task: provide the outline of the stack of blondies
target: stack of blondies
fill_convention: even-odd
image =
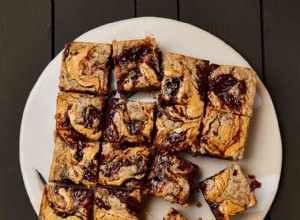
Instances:
[[[95,219],[140,219],[140,210],[143,193],[161,197],[170,202],[186,206],[198,174],[198,166],[178,156],[179,152],[188,153],[196,156],[201,155],[238,161],[242,159],[256,92],[256,74],[252,69],[240,67],[211,64],[205,60],[168,52],[163,57],[154,38],[148,37],[139,40],[113,41],[112,44],[75,42],[67,44],[63,52],[56,114],[55,147],[49,180],[50,183],[45,186],[40,212],[39,220],[62,219]],[[200,187],[216,219],[226,219],[248,208],[256,205],[256,199],[239,165],[235,164],[200,183]],[[160,90],[158,104],[111,97],[113,93],[109,87],[109,80],[113,69],[118,93],[124,95],[147,90]],[[165,219],[185,219],[174,209],[170,209]]]

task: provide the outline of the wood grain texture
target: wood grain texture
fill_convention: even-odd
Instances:
[[[51,8],[50,1],[30,0],[19,1],[15,0],[8,1],[0,0],[0,76],[1,84],[0,101],[1,105],[0,112],[0,214],[2,220],[21,219],[36,219],[36,215],[30,203],[23,182],[19,162],[19,132],[22,114],[28,95],[37,79],[47,64],[51,59],[51,35],[50,31],[51,19]]]
[[[299,90],[300,82],[300,12],[300,2],[297,0],[264,0],[263,5],[264,36],[265,72],[266,84],[274,103],[276,109],[281,130],[283,149],[283,163],[281,179],[277,196],[271,210],[270,215],[272,220],[291,219],[299,219],[300,201],[300,164],[299,160],[300,150],[300,143],[298,138],[300,133],[300,116],[299,118],[300,106]]]
[[[89,0],[85,1],[79,0],[65,0],[61,1],[55,1],[55,54],[61,51],[66,43],[73,41],[77,37],[89,30],[108,23],[124,19],[130,18],[135,16],[135,7],[134,0]]]
[[[136,0],[137,17],[138,16],[152,16],[176,19],[178,18],[177,9],[177,1],[175,0]]]
[[[261,45],[262,47],[261,33],[260,4],[258,0],[254,1],[255,0],[221,0],[180,0],[179,15],[181,21],[187,22],[199,27],[209,32],[222,39],[240,53],[250,64],[257,72],[260,77],[262,77],[262,54]]]

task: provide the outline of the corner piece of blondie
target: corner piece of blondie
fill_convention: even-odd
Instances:
[[[77,42],[71,42],[65,46],[62,57],[62,61],[60,79],[59,88],[64,91],[69,91],[90,93],[98,95],[107,95],[109,91],[108,88],[108,82],[110,70],[110,59],[112,51],[110,44],[97,43]]]
[[[239,165],[233,165],[230,167],[225,169],[219,173],[213,176],[208,178],[199,184],[203,194],[206,201],[210,207],[212,212],[217,220],[229,220],[233,216],[251,207],[253,207],[257,204],[254,194],[251,190],[249,185]]]

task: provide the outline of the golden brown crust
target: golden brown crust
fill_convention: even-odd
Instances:
[[[57,108],[55,117],[56,119],[56,129],[65,140],[69,142],[73,142],[72,138],[78,139],[78,137],[91,140],[98,140],[102,135],[103,120],[103,116],[102,112],[104,107],[104,98],[98,96],[69,92],[70,93],[63,92],[59,92],[57,99]]]
[[[214,63],[211,67],[211,72],[208,80],[209,84],[208,93],[208,106],[218,111],[229,112],[250,117],[252,116],[254,102],[256,91],[256,76],[257,78],[256,72],[252,69],[243,67],[239,67],[227,65],[216,65]]]
[[[112,42],[113,48],[113,58],[115,66],[115,69],[114,69],[117,81],[118,91],[119,93],[123,93],[144,90],[157,89],[161,86],[159,74],[160,70],[159,65],[159,55],[160,53],[156,42],[154,38],[147,37],[144,39],[134,40],[120,41],[116,41],[116,40]]]
[[[62,64],[61,69],[60,82],[59,86],[61,90],[68,91],[86,92],[101,95],[106,95],[108,92],[108,78],[110,70],[109,58],[111,55],[111,44],[94,43],[76,42],[71,42],[65,46],[62,58]]]
[[[180,213],[175,209],[174,208],[170,208],[170,209],[165,218],[163,219],[166,220],[186,220],[186,218]]]
[[[157,155],[154,159],[151,168],[150,172],[148,176],[147,186],[150,194],[154,195],[159,196],[172,203],[178,203],[184,206],[188,205],[187,201],[190,195],[192,185],[195,177],[198,171],[198,166],[184,159],[179,158],[173,155]]]
[[[123,219],[138,220],[139,218],[140,207],[141,199],[141,195],[139,190],[116,190],[100,188],[97,188],[94,194],[94,207],[93,211],[94,216],[93,220],[116,220]]]
[[[156,125],[157,132],[155,138],[155,146],[158,151],[163,152],[167,151],[172,152],[184,152],[195,153],[199,151],[199,144],[197,138],[199,134],[200,124],[201,123],[203,110],[199,106],[191,105],[185,105],[163,106],[159,105],[158,107]]]
[[[103,185],[117,186],[121,186],[125,182],[133,179],[140,180],[144,177],[146,172],[148,168],[149,150],[147,147],[143,146],[128,147],[124,145],[104,142],[102,145],[102,149],[100,166],[99,171],[99,183]]]
[[[154,115],[155,103],[149,103],[141,102],[119,99],[114,99],[110,102],[109,111],[109,115],[106,130],[105,128],[104,137],[105,141],[115,143],[120,143],[143,144],[147,144],[151,143],[151,135],[153,130],[154,124]]]
[[[251,190],[249,185],[239,165],[234,165],[203,181],[200,185],[200,187],[207,202],[211,208],[213,213],[218,220],[225,219],[230,219],[230,217],[236,215],[236,214],[256,205],[256,200],[254,194]]]
[[[45,187],[41,205],[40,209],[39,220],[87,220],[89,219],[92,199],[92,193],[86,190],[61,187],[54,185],[46,185]]]
[[[75,144],[69,144],[65,142],[62,138],[55,134],[55,147],[52,164],[50,172],[49,181],[60,182],[69,182],[77,184],[83,184],[89,187],[92,186],[96,186],[97,182],[98,163],[97,156],[100,147],[98,142],[83,142]]]
[[[167,52],[164,58],[163,67],[164,76],[162,82],[160,102],[162,104],[180,104],[185,105],[187,104],[200,106],[203,110],[206,90],[206,83],[209,71],[209,63],[208,61],[173,53]]]
[[[248,132],[249,122],[250,121],[249,117],[244,116],[240,116],[230,113],[222,112],[218,112],[208,107],[207,109],[205,118],[203,120],[203,125],[202,136],[200,142],[200,149],[199,153],[203,155],[207,155],[226,159],[241,160],[243,156],[245,144]]]

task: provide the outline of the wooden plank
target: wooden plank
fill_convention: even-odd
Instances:
[[[107,23],[112,22],[119,20],[130,18],[135,16],[135,7],[134,0],[90,0],[86,1],[78,0],[66,0],[62,1],[55,1],[55,54],[61,51],[66,43],[71,41],[85,32],[89,30]]]
[[[300,64],[299,60],[300,56],[300,2],[297,0],[263,0],[264,42],[264,48],[265,72],[266,84],[274,103],[276,109],[281,130],[283,149],[283,168],[278,193],[271,209],[270,216],[272,220],[291,219],[299,219],[300,199],[300,174],[299,163],[300,147],[298,138],[300,133],[300,120],[299,116],[300,108],[299,96],[300,74]]]
[[[137,16],[152,16],[169,18],[176,19],[178,18],[177,9],[177,1],[175,0],[136,0]]]
[[[1,105],[0,112],[0,193],[0,207],[1,219],[36,219],[36,215],[30,203],[23,183],[19,165],[19,132],[21,119],[24,106],[30,91],[39,76],[47,64],[51,59],[51,6],[50,1],[30,0],[21,1],[17,0],[6,1],[0,0],[0,79],[2,83],[0,90],[0,101]]]
[[[220,38],[230,45],[242,55],[258,73],[261,78],[262,76],[262,69],[261,30],[260,7],[259,1],[247,0],[221,0],[180,0],[179,9],[179,16],[181,21],[187,22],[206,30],[211,33]]]

